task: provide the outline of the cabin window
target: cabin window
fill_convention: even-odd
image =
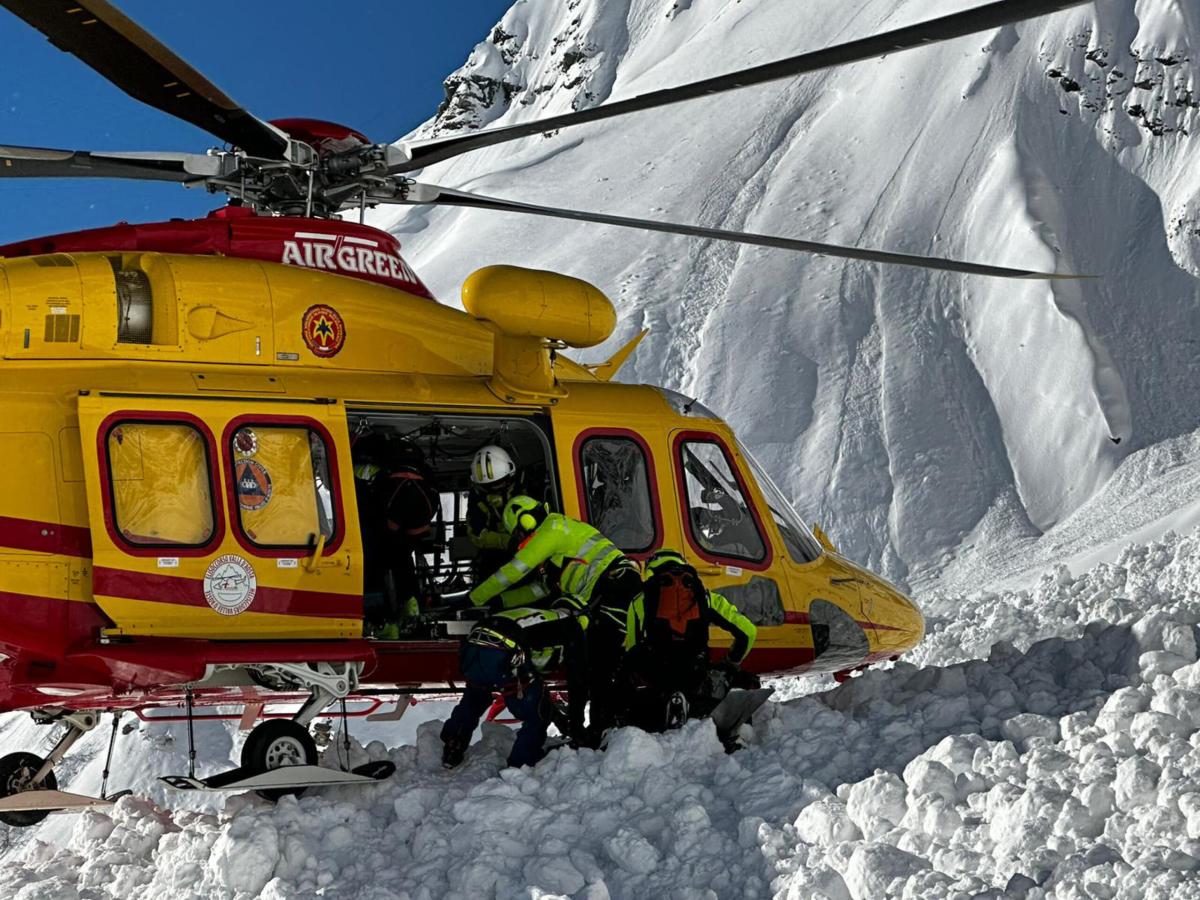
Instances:
[[[779,586],[775,580],[755,574],[747,583],[721,586],[721,595],[730,602],[756,626],[776,626],[786,623],[786,612]]]
[[[686,520],[690,536],[699,549],[712,556],[755,563],[763,562],[767,555],[765,543],[755,515],[731,460],[722,445],[716,439],[683,439],[678,445],[680,472],[687,504]]]
[[[658,523],[655,485],[648,450],[640,440],[632,436],[611,433],[586,437],[579,446],[578,454],[581,502],[586,520],[622,550],[629,553],[648,552],[658,544]]]
[[[242,534],[257,548],[313,550],[322,535],[327,546],[333,544],[337,529],[337,513],[331,477],[330,451],[324,436],[306,425],[244,422],[238,422],[230,438],[229,453],[233,468],[232,485]]]
[[[210,448],[208,438],[192,425],[178,422],[122,421],[110,426],[105,439],[113,525],[121,540],[134,547],[165,547],[196,548],[204,546],[213,538],[216,518],[213,500]]]

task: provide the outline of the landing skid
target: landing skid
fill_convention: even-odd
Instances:
[[[76,812],[94,809],[107,809],[112,807],[117,799],[130,793],[126,790],[109,798],[97,797],[55,790],[29,790],[0,799],[0,813],[37,811],[50,812],[60,812],[65,811]]]
[[[160,776],[160,780],[178,790],[209,791],[291,790],[317,787],[375,784],[390,777],[395,772],[395,764],[389,761],[373,761],[357,767],[348,772],[312,765],[287,766],[263,772],[241,767],[202,779],[183,775]]]

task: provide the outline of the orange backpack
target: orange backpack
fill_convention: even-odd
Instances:
[[[664,573],[656,577],[658,598],[656,612],[656,618],[667,623],[672,633],[681,637],[687,633],[688,624],[701,618],[702,610],[701,597],[696,589],[694,577],[683,571]]]

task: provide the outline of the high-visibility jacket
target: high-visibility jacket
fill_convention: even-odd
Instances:
[[[695,640],[703,640],[703,650],[707,653],[707,629],[710,625],[722,628],[733,636],[733,643],[725,659],[733,663],[740,663],[748,654],[753,646],[757,631],[756,626],[728,600],[718,593],[709,590],[700,619],[703,624],[703,629]],[[640,593],[630,605],[626,623],[625,649],[629,650],[649,639],[646,617],[645,595]],[[688,636],[679,636],[680,641]]]
[[[502,513],[504,504],[509,498],[502,495],[486,495],[473,492],[471,496],[472,503],[468,511],[467,522],[467,533],[472,544],[481,550],[502,551],[507,550],[510,538],[502,523]],[[492,497],[497,497],[498,504],[491,503]]]
[[[473,604],[480,606],[530,578],[540,568],[544,567],[545,583],[552,590],[571,597],[585,605],[589,603],[597,583],[611,565],[625,556],[620,550],[592,526],[557,513],[550,513],[524,542],[513,558],[469,594]],[[512,606],[505,597],[504,606]]]

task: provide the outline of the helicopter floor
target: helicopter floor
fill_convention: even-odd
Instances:
[[[97,797],[55,790],[34,790],[21,792],[0,799],[0,813],[34,811],[68,811],[77,812],[92,809],[106,809],[112,807],[118,797],[108,798]]]
[[[359,766],[348,772],[313,765],[287,766],[265,772],[256,772],[243,768],[234,769],[203,779],[180,775],[161,776],[160,780],[172,787],[181,790],[214,791],[240,791],[290,789],[331,786],[363,785],[376,783],[389,777],[395,770],[395,765],[388,761],[375,761]]]

